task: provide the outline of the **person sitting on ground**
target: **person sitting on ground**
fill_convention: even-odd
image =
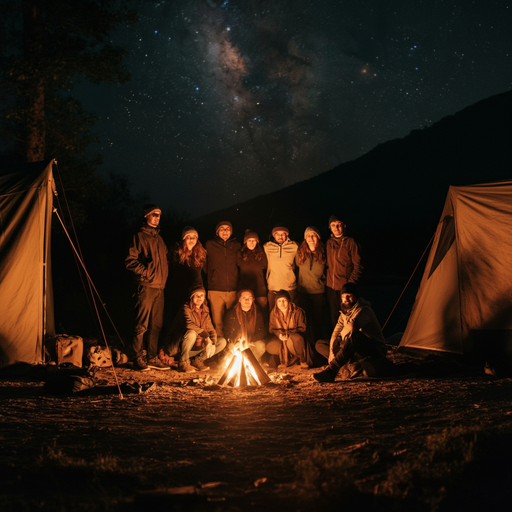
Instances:
[[[266,333],[264,325],[263,314],[256,304],[254,295],[251,289],[243,289],[238,292],[238,301],[236,305],[226,312],[224,319],[224,333],[231,350],[237,348],[243,350],[249,347],[260,364],[261,358],[265,351],[265,343],[263,339]]]
[[[384,358],[386,353],[385,339],[378,321],[369,302],[360,297],[357,284],[348,282],[341,288],[341,309],[338,321],[329,341],[325,340],[318,340],[316,344],[316,350],[327,358],[329,365],[322,371],[313,375],[318,382],[333,382],[341,368],[348,363],[363,359],[367,357],[376,358]]]
[[[166,339],[165,350],[166,355],[174,356],[178,354],[179,365],[178,370],[182,372],[193,372],[197,370],[203,371],[210,369],[203,361],[222,351],[226,345],[226,339],[217,337],[205,299],[206,293],[204,287],[198,286],[190,289],[190,300],[182,305],[175,317]]]
[[[285,290],[279,290],[275,296],[275,305],[270,314],[269,326],[269,330],[274,336],[267,344],[266,349],[269,354],[279,356],[281,364],[285,366],[290,366],[299,360],[302,369],[306,369],[313,365],[312,356],[309,346],[305,339],[307,326],[305,313],[303,309],[291,302],[289,293]]]

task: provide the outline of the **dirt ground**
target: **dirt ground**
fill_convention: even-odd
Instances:
[[[450,365],[426,365],[427,370],[414,375],[378,380],[367,379],[320,384],[311,377],[316,370],[302,370],[298,367],[270,374],[272,381],[264,386],[236,389],[217,386],[220,370],[185,375],[172,371],[136,372],[128,368],[116,368],[119,383],[134,382],[150,388],[141,393],[112,394],[107,386],[115,383],[112,369],[103,369],[97,374],[100,379],[94,395],[55,396],[44,391],[42,381],[32,378],[4,378],[0,380],[1,460],[0,500],[2,511],[49,510],[72,511],[91,510],[209,510],[213,511],[272,510],[340,510],[349,506],[359,510],[462,510],[500,509],[509,511],[512,476],[509,456],[512,452],[512,378],[492,378],[479,369]],[[407,357],[392,353],[390,357],[397,365],[408,361]]]

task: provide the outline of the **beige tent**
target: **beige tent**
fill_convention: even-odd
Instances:
[[[42,162],[13,166],[0,170],[0,368],[19,362],[34,364],[44,362],[44,340],[46,335],[54,335],[54,319],[50,259],[50,246],[53,178],[52,173],[52,163]]]
[[[512,355],[512,180],[494,183],[457,187],[450,187],[413,309],[400,345],[406,349],[419,349],[465,355],[473,354],[487,356],[491,354]]]

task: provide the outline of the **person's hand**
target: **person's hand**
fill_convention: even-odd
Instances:
[[[334,360],[335,356],[333,351],[332,350],[331,348],[329,352],[328,363],[330,363]]]
[[[282,341],[286,341],[288,338],[288,336],[284,334],[279,334],[279,339]]]

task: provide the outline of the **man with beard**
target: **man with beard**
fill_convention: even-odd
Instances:
[[[385,339],[377,319],[369,303],[359,296],[358,286],[353,283],[346,283],[341,290],[341,310],[338,321],[329,341],[325,340],[318,340],[316,344],[316,350],[328,359],[328,366],[321,372],[314,374],[314,378],[319,382],[334,382],[336,376],[341,368],[348,363],[368,357],[375,358],[384,358],[386,353]]]

